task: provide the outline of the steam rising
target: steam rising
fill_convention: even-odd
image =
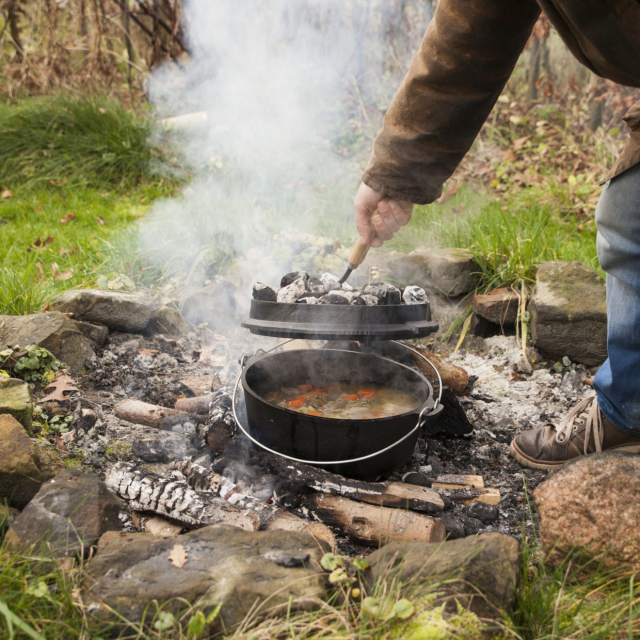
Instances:
[[[398,3],[379,0],[191,0],[185,3],[185,25],[192,58],[181,66],[168,62],[150,78],[149,95],[160,117],[205,111],[195,125],[179,132],[181,164],[195,175],[189,186],[176,199],[157,202],[140,229],[140,244],[162,267],[192,288],[214,282],[217,273],[222,273],[237,286],[236,303],[248,305],[252,283],[257,280],[276,286],[308,233],[351,241],[354,237],[352,200],[377,127],[428,22],[429,14],[425,3],[408,0]]]

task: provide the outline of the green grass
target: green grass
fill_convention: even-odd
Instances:
[[[89,98],[46,97],[26,100],[18,104],[0,105],[0,185],[5,189],[20,185],[34,185],[52,181],[62,185],[87,185],[99,188],[107,185],[125,187],[134,186],[150,175],[157,155],[148,142],[152,132],[152,124],[149,118],[128,111],[115,101],[103,98]]]
[[[405,252],[424,246],[443,246],[463,248],[472,251],[479,265],[482,276],[480,288],[486,290],[501,286],[511,285],[523,280],[527,283],[533,283],[538,265],[549,260],[579,261],[594,268],[599,269],[595,243],[596,231],[593,218],[585,218],[574,213],[557,214],[551,205],[541,205],[539,192],[530,188],[509,201],[491,201],[485,196],[480,196],[466,188],[443,205],[435,204],[417,207],[412,222],[389,244],[389,248]]]
[[[129,259],[130,253],[115,252],[114,246],[125,233],[135,228],[136,223],[156,198],[173,194],[173,184],[160,182],[139,185],[126,191],[106,186],[99,188],[83,186],[57,188],[50,185],[16,188],[13,197],[0,200],[0,314],[15,314],[34,313],[41,310],[46,299],[54,293],[67,289],[94,285],[100,274],[126,273],[136,269]],[[60,222],[67,214],[75,214],[76,218],[64,224]],[[54,271],[59,274],[69,278],[63,280],[55,277]],[[35,247],[39,237],[42,246]],[[113,262],[114,255],[119,259]]]

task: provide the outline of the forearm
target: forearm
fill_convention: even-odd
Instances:
[[[441,0],[421,47],[412,64],[385,117],[383,126],[376,139],[373,152],[363,178],[364,183],[388,197],[424,204],[434,201],[441,193],[443,183],[448,179],[469,149],[510,76],[540,12],[536,0]]]

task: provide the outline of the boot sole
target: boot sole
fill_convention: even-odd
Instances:
[[[509,449],[510,455],[523,465],[533,469],[546,470],[557,468],[563,465],[570,460],[573,460],[577,458],[571,458],[563,461],[551,462],[542,462],[529,458],[518,449],[514,439],[510,445]],[[632,445],[625,445],[605,450],[607,451],[620,451],[638,454],[640,451],[640,444],[636,444]]]

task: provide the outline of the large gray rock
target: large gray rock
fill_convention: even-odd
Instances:
[[[540,517],[540,538],[544,554],[550,564],[559,564],[569,555],[577,555],[584,561],[594,558],[606,568],[618,569],[622,566],[640,570],[640,500],[640,456],[633,453],[607,451],[577,458],[566,464],[536,488],[534,496]]]
[[[43,480],[38,466],[33,444],[23,426],[10,415],[0,415],[0,499],[7,499],[10,505],[19,508],[24,507],[36,494],[40,488]]]
[[[104,325],[113,330],[136,333],[144,331],[154,315],[159,306],[151,297],[118,291],[96,290],[86,290],[71,290],[64,293],[52,302],[52,308],[65,313],[72,313],[75,320],[87,321]]]
[[[418,250],[408,254],[395,256],[387,261],[384,268],[385,272],[402,286],[416,285],[426,289],[437,291],[452,298],[474,290],[478,282],[480,269],[472,254],[466,250],[451,248],[431,248]]]
[[[498,618],[501,611],[508,611],[513,603],[520,563],[519,542],[515,538],[497,533],[487,533],[479,536],[471,536],[441,543],[393,542],[372,553],[368,558],[371,569],[367,577],[370,588],[384,575],[395,575],[399,583],[410,581],[414,589],[418,589],[421,583],[427,585],[442,581],[436,589],[443,594],[440,602],[447,601],[447,609],[455,610],[455,599],[482,618]]]
[[[0,414],[8,414],[13,416],[24,427],[28,434],[31,434],[33,402],[32,395],[31,386],[27,383],[21,380],[13,378],[0,378]]]
[[[578,262],[553,261],[542,264],[538,269],[534,294],[530,305],[532,338],[535,346],[557,359],[567,356],[573,361],[590,366],[600,365],[607,358],[607,319],[605,282],[595,270]]]
[[[284,612],[290,606],[292,611],[310,607],[310,603],[326,597],[325,578],[319,564],[322,555],[329,550],[307,533],[283,531],[250,532],[226,525],[213,525],[173,538],[142,534],[106,534],[100,541],[95,558],[89,563],[83,587],[83,602],[101,617],[108,618],[108,606],[133,622],[140,622],[147,607],[152,605],[147,614],[148,622],[154,614],[153,601],[169,602],[162,610],[174,612],[184,604],[177,599],[183,598],[193,603],[200,600],[223,604],[215,629],[222,623],[227,629],[240,622],[254,605],[266,604],[258,612],[282,605]],[[188,556],[182,568],[175,566],[168,557],[176,544],[180,544]]]
[[[0,351],[18,346],[8,364],[12,366],[20,358],[26,354],[24,347],[31,345],[37,345],[48,350],[60,360],[65,363],[72,372],[80,372],[84,367],[86,361],[92,359],[94,355],[92,344],[77,327],[75,322],[59,311],[23,316],[0,316]]]
[[[58,557],[72,556],[89,553],[90,546],[96,544],[103,532],[121,529],[119,518],[120,504],[117,498],[108,491],[104,482],[95,475],[76,468],[68,468],[51,480],[42,485],[41,489],[16,519],[6,536],[7,542],[15,548],[26,549],[34,545],[47,542],[51,552]]]

